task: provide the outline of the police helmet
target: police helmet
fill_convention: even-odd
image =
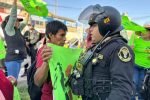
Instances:
[[[124,28],[121,25],[121,16],[119,12],[120,11],[118,11],[114,8],[110,6],[103,6],[103,7],[98,4],[94,5],[92,5],[87,7],[86,9],[82,11],[78,19],[80,22],[84,23],[88,21],[88,24],[91,25],[95,24],[96,22],[98,25],[100,34],[103,36],[105,36],[108,32],[108,35],[112,35],[117,33],[121,31]]]

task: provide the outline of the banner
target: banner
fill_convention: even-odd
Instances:
[[[19,92],[17,88],[17,87],[14,86],[14,93],[13,100],[21,100]]]
[[[69,91],[69,87],[65,86],[66,81],[67,83],[68,78],[65,74],[65,72],[68,66],[74,66],[75,62],[79,59],[80,54],[82,51],[82,49],[74,49],[66,48],[59,46],[57,46],[53,44],[49,44],[47,45],[51,47],[53,51],[52,56],[49,62],[50,72],[53,87],[54,95],[55,100],[69,100],[68,91]]]
[[[139,25],[134,22],[129,20],[128,16],[122,16],[122,23],[123,27],[127,30],[138,31],[145,33],[146,31],[147,30],[143,27]]]
[[[32,15],[35,15],[44,17],[48,16],[48,10],[46,6],[47,6],[47,4],[41,0],[20,0],[23,5],[25,10]]]

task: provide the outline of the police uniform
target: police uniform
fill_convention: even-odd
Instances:
[[[99,28],[105,28],[103,29],[99,29],[99,31],[105,38],[98,46],[96,45],[91,48],[81,56],[74,69],[70,83],[70,88],[71,86],[72,92],[76,95],[80,95],[82,96],[82,100],[130,100],[132,96],[131,96],[133,92],[133,76],[134,56],[133,52],[131,49],[126,43],[127,41],[120,36],[119,31],[120,33],[120,28],[118,28],[121,24],[121,19],[119,19],[119,25],[117,25],[113,24],[116,23],[117,24],[118,20],[117,18],[120,18],[120,16],[116,10],[114,8],[110,7],[103,7],[105,11],[103,11],[99,5],[94,6],[94,9],[97,9],[101,11],[97,15],[93,17],[95,19],[91,19],[91,22],[96,22],[99,26]],[[109,22],[113,19],[115,20],[115,16],[116,18],[117,20],[112,23],[108,24],[111,25],[115,25],[113,27],[108,26],[107,22]],[[108,14],[107,10],[109,10],[111,14],[109,16],[105,15]],[[100,16],[97,18],[102,18],[101,20],[95,21],[97,20],[96,16]],[[112,31],[107,33],[109,34],[106,34],[108,30]],[[113,16],[112,13],[116,14]],[[102,16],[98,15],[102,14]],[[119,17],[117,17],[117,13]],[[101,13],[104,12],[106,13]]]

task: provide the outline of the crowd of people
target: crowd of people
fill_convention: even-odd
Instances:
[[[119,12],[116,8],[109,6],[101,6],[98,4],[94,5],[91,5],[84,9],[81,13],[78,19],[81,22],[87,21],[90,27],[86,29],[87,36],[86,41],[83,47],[86,49],[84,53],[82,53],[79,59],[75,64],[74,68],[68,67],[67,72],[69,91],[67,100],[73,100],[72,94],[79,96],[83,100],[150,100],[150,36],[150,27],[147,25],[143,26],[148,30],[145,33],[140,31],[134,32],[129,40],[128,40],[121,35],[121,31],[124,29],[121,23],[121,16]],[[15,100],[14,91],[17,84],[18,77],[21,67],[24,67],[24,72],[21,78],[31,74],[32,79],[33,77],[32,84],[35,87],[30,87],[29,92],[31,100],[55,100],[50,72],[49,65],[48,63],[52,56],[53,52],[52,48],[45,44],[50,43],[60,46],[74,49],[75,48],[79,48],[80,41],[76,38],[69,41],[66,40],[66,35],[68,30],[66,25],[59,21],[55,20],[48,22],[45,29],[46,31],[43,38],[38,31],[34,28],[34,25],[30,19],[30,23],[29,21],[30,14],[26,15],[25,19],[17,18],[17,0],[14,0],[10,15],[6,16],[6,17],[1,26],[3,31],[4,37],[6,44],[6,56],[0,60],[0,100]],[[22,31],[25,27],[25,25],[29,29],[22,35]],[[34,68],[34,75],[33,73],[29,73],[27,69],[33,70],[30,66]],[[28,82],[31,82],[29,78]],[[27,84],[31,86],[31,83]],[[79,73],[80,75],[75,74]]]

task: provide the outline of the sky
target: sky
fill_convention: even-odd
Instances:
[[[49,11],[54,13],[55,11],[55,6],[54,6],[56,1],[57,1],[58,8],[57,6],[56,10],[56,14],[60,16],[66,17],[77,20],[80,13],[83,9],[90,5],[100,4],[102,6],[112,6],[118,9],[120,13],[127,12],[130,18],[134,21],[140,24],[146,23],[144,22],[150,23],[150,0],[42,0],[46,2],[47,2]]]

